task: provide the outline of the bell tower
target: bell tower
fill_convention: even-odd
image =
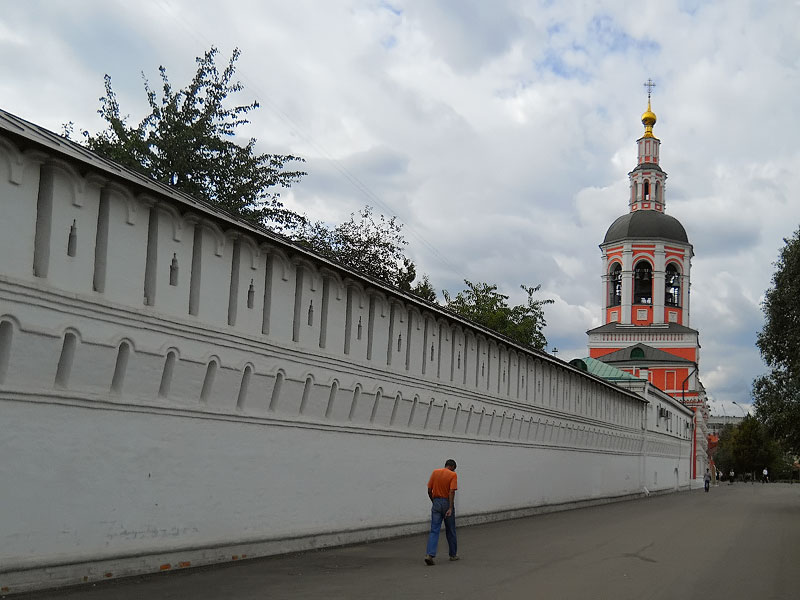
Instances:
[[[651,90],[656,85],[649,80],[645,85],[648,89],[647,109],[641,118],[645,133],[637,140],[637,164],[629,174],[629,212],[616,220],[609,229],[601,246],[604,269],[603,324],[618,323],[622,325],[646,326],[672,323],[689,327],[689,298],[691,261],[693,250],[683,227],[679,221],[665,213],[667,173],[660,167],[660,140],[652,133],[657,119],[651,108]]]
[[[660,140],[653,134],[657,118],[651,107],[652,80],[645,84],[648,92],[647,109],[640,118],[645,132],[637,141],[637,164],[629,174],[630,190],[627,213],[616,219],[610,226],[600,247],[602,258],[602,325],[587,332],[590,357],[606,362],[637,376],[645,377],[653,384],[686,404],[704,403],[704,394],[698,377],[699,333],[690,327],[690,278],[693,249],[682,223],[665,212],[667,175],[660,165]]]
[[[665,212],[667,175],[660,165],[660,141],[653,132],[657,119],[651,107],[651,93],[655,84],[649,79],[645,85],[648,93],[647,108],[641,118],[645,133],[637,140],[637,164],[629,174],[630,189],[627,212],[611,224],[600,247],[602,258],[602,325],[587,332],[589,356],[648,381],[701,415],[707,414],[705,391],[699,377],[699,332],[690,327],[690,277],[693,249],[682,223]],[[693,476],[704,469],[704,452],[694,451]],[[705,440],[700,427],[695,429],[695,451]],[[698,424],[704,423],[704,418],[698,418]]]

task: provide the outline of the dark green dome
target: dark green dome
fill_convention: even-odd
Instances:
[[[658,239],[688,244],[688,237],[682,224],[675,218],[655,210],[639,210],[624,215],[615,220],[609,228],[602,244],[610,243],[632,238]]]

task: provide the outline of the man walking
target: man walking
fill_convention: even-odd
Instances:
[[[425,563],[430,566],[434,565],[442,522],[444,521],[446,537],[448,543],[449,557],[451,561],[458,560],[454,499],[457,488],[456,462],[452,459],[447,459],[444,468],[436,469],[432,472],[427,487],[429,497],[432,503],[431,514],[431,527],[426,550]]]

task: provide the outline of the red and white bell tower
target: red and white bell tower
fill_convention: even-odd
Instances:
[[[696,411],[706,412],[705,393],[699,378],[699,333],[690,327],[690,277],[693,249],[682,223],[665,213],[667,175],[660,166],[660,141],[652,132],[657,119],[651,108],[651,91],[654,84],[648,79],[648,106],[642,117],[645,133],[637,141],[637,164],[630,173],[629,212],[615,220],[609,228],[600,247],[603,261],[603,325],[587,332],[590,357],[600,360],[648,381]]]

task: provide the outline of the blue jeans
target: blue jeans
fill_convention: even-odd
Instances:
[[[446,539],[447,537],[449,556],[457,556],[457,541],[455,521],[455,509],[448,518],[444,516],[449,507],[449,500],[446,498],[434,498],[431,510],[431,527],[427,545],[427,555],[434,557],[436,556],[439,538],[442,523],[444,520]]]

